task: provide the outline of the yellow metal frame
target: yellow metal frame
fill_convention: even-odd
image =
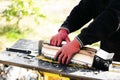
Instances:
[[[44,76],[44,80],[71,80],[67,77],[63,77],[57,74],[50,73],[46,72],[43,72]]]
[[[70,78],[61,76],[61,75],[53,73],[43,72],[35,71],[36,74],[38,74],[38,80],[70,80]]]

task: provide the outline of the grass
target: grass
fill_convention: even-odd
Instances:
[[[20,38],[24,38],[25,36],[25,34],[29,34],[30,31],[33,31],[29,29],[31,28],[26,28],[26,26],[24,30],[23,30],[18,27],[18,25],[14,24],[11,25],[7,25],[3,27],[0,27],[0,36],[6,36],[7,39],[12,41]]]

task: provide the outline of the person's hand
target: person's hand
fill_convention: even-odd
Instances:
[[[55,46],[61,46],[62,41],[66,41],[67,43],[71,41],[70,40],[68,36],[68,31],[64,29],[61,29],[56,35],[52,37],[50,41],[50,45]]]
[[[62,64],[66,64],[67,65],[70,61],[74,54],[77,54],[75,53],[79,52],[80,48],[80,46],[79,42],[75,39],[74,40],[63,46],[56,54],[54,58],[54,59]]]

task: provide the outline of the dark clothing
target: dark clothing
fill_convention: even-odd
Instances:
[[[91,44],[97,42],[97,41],[101,41],[101,47],[102,49],[111,53],[115,53],[114,60],[120,61],[120,25],[119,27],[120,19],[120,0],[81,0],[79,4],[73,8],[73,9],[70,14],[61,26],[62,29],[62,27],[68,29],[70,33],[79,29],[88,22],[92,19],[93,19],[93,21],[88,27],[84,28],[81,32],[76,38],[80,41],[82,41],[83,45]]]

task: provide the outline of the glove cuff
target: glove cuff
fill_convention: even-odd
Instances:
[[[77,37],[74,38],[78,41],[78,42],[80,46],[81,49],[83,46],[83,42]]]
[[[64,29],[60,29],[59,32],[61,33],[68,34],[69,33],[68,30]]]
[[[75,47],[77,47],[81,48],[81,46],[78,40],[76,38],[72,41]]]

